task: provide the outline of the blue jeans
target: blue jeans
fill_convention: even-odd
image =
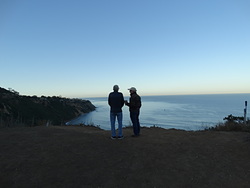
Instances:
[[[138,136],[140,133],[140,128],[139,115],[139,111],[137,112],[130,112],[130,116],[133,126],[134,135]]]
[[[123,136],[122,131],[122,122],[123,116],[122,112],[115,113],[111,112],[110,111],[110,115],[111,129],[111,135],[112,137],[116,137],[116,133],[115,126],[116,117],[117,117],[118,123],[118,137],[122,137]]]

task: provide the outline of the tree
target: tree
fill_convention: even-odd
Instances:
[[[8,88],[9,91],[16,95],[20,95],[18,94],[20,93],[11,88]]]

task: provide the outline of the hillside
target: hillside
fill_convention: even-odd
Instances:
[[[88,100],[74,99],[65,98],[53,96],[54,97],[49,97],[41,96],[43,97],[31,96],[24,96],[13,90],[7,90],[3,88],[0,88],[0,126],[18,126],[22,125],[31,126],[50,124],[55,125],[61,125],[70,120],[80,115],[81,114],[90,112],[95,110],[95,106]]]

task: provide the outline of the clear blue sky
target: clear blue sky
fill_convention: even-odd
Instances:
[[[77,97],[88,97],[107,96],[114,84],[118,84],[124,95],[129,95],[127,88],[133,86],[137,88],[140,95],[204,94],[221,93],[250,93],[250,0],[244,0],[21,0],[0,0],[0,87],[12,88],[22,95]]]

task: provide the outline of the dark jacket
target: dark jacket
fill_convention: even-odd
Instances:
[[[139,112],[139,111],[141,107],[141,98],[137,93],[133,93],[129,96],[131,96],[129,100],[129,103],[127,105],[129,106],[129,110],[132,112]]]
[[[109,95],[108,99],[108,103],[110,107],[110,112],[115,113],[122,112],[122,108],[124,105],[124,99],[123,94],[117,91],[113,91],[115,92],[111,92]]]

